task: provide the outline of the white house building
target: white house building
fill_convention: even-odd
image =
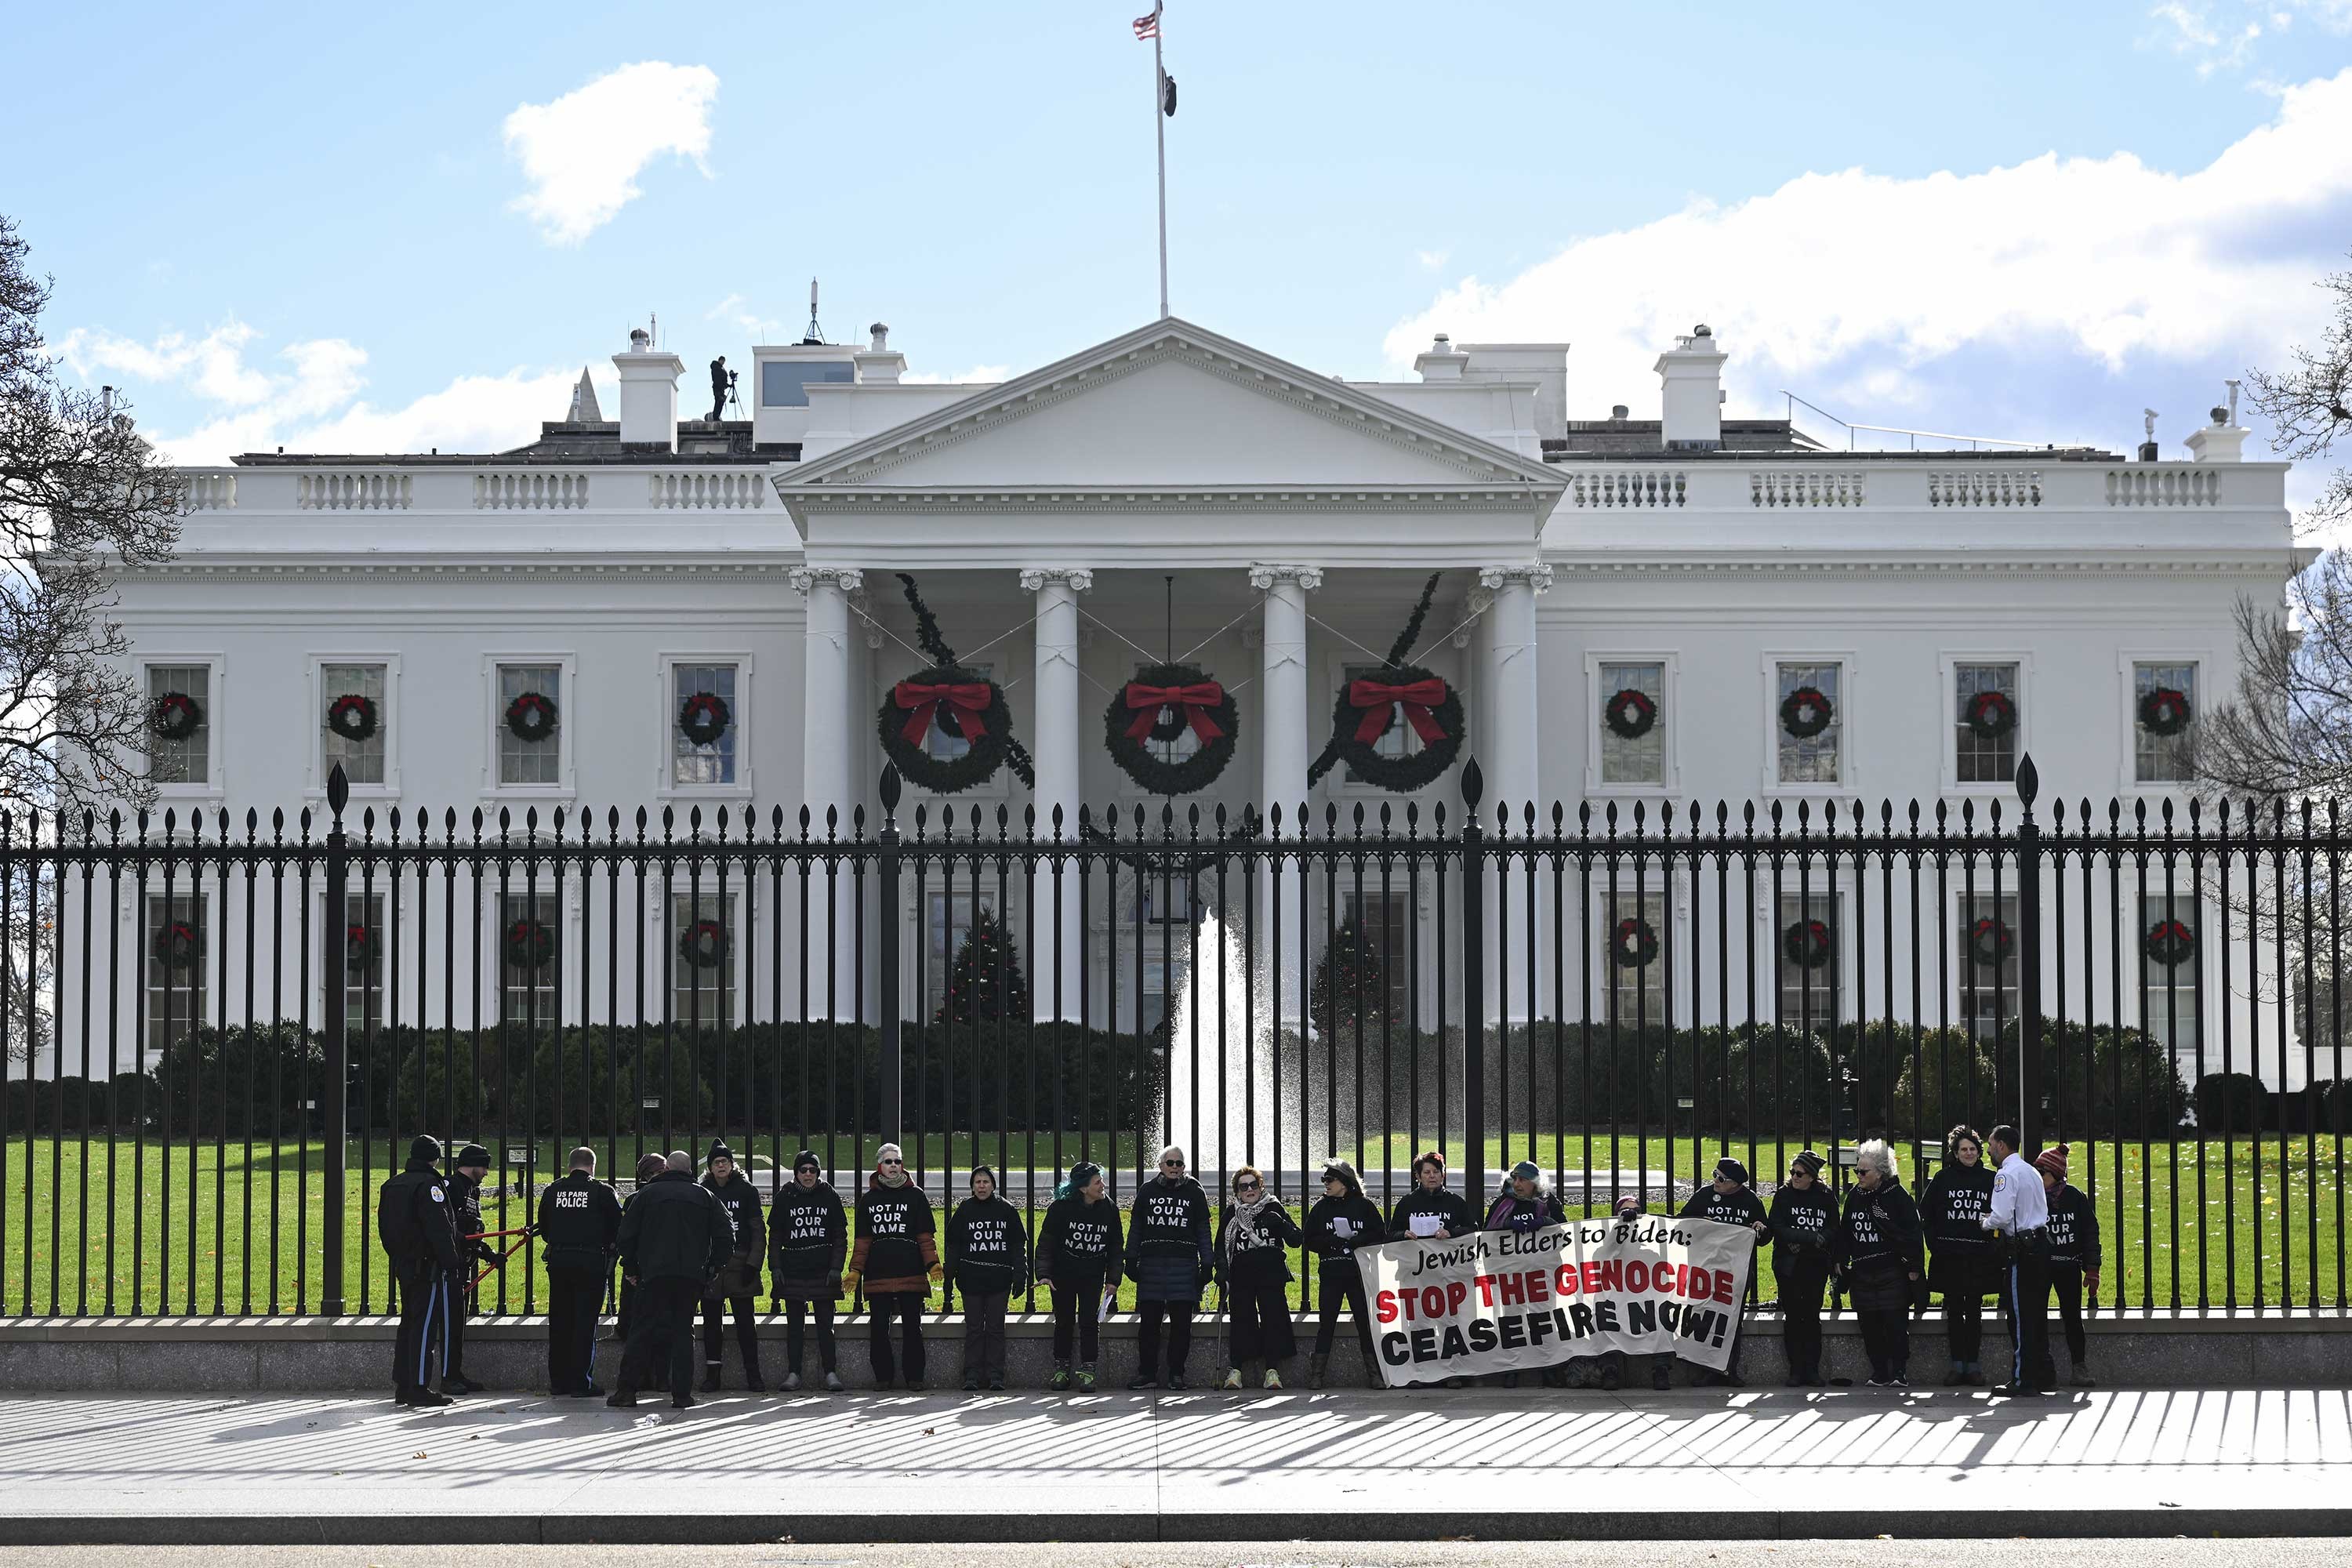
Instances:
[[[1653,419],[1564,407],[1568,344],[1433,344],[1409,383],[1346,382],[1171,318],[997,384],[915,384],[879,326],[866,348],[816,342],[753,348],[748,420],[680,419],[681,359],[637,336],[618,354],[619,418],[604,420],[590,391],[529,447],[493,455],[257,454],[188,473],[195,506],[177,560],[122,580],[121,614],[152,697],[192,697],[199,721],[154,752],[163,807],[213,814],[318,805],[335,763],[352,782],[351,824],[474,811],[593,816],[646,805],[740,822],[877,820],[877,710],[924,658],[896,574],[912,574],[954,647],[1003,685],[1035,787],[1003,773],[944,805],[1019,814],[1160,810],[1107,753],[1103,710],[1139,666],[1183,653],[1234,692],[1242,720],[1234,763],[1187,807],[1329,806],[1461,811],[1460,767],[1403,798],[1333,772],[1308,786],[1336,692],[1389,648],[1432,572],[1441,579],[1417,655],[1462,695],[1487,804],[1621,814],[1780,805],[1789,816],[1912,803],[2016,815],[2015,766],[2031,751],[2045,800],[2183,800],[2193,714],[2232,690],[2237,601],[2273,604],[2297,566],[2281,463],[2244,459],[2246,431],[2221,418],[2191,433],[2179,459],[2076,449],[1830,451],[1784,421],[1721,417],[1727,348],[1701,327],[1661,353]],[[973,902],[971,889],[912,878],[901,908],[865,916],[900,921],[906,1010],[928,1016]],[[845,952],[831,984],[756,952],[725,977],[728,1019],[874,1008]],[[1513,969],[1486,988],[1490,1012],[1540,1016],[1591,922],[1540,912],[1537,987]],[[1801,897],[1840,929],[1854,873],[1816,865],[1805,891],[1758,892],[1748,917],[1769,943]],[[1667,932],[1718,897],[1681,870],[1622,890]],[[1664,997],[1714,996],[1712,942],[1675,941],[1649,982]],[[1116,1001],[1123,1027],[1170,1006],[1180,954],[1160,947]],[[2014,969],[1931,999],[1957,1025],[2013,1005]],[[1031,974],[1039,1012],[1105,1006],[1101,974]],[[539,895],[558,937],[603,914],[604,894],[559,879]],[[1418,947],[1424,1021],[1460,981],[1432,926]],[[2208,963],[2202,1002],[2169,1033],[2186,1060],[2235,984]],[[2110,973],[2072,972],[2052,1006],[2109,1019]],[[1964,931],[1993,895],[1953,875],[1937,930]],[[1382,930],[1431,911],[1395,889],[1347,911]],[[2168,738],[2139,721],[2157,689],[2183,695],[2190,727]],[[723,700],[725,733],[698,745],[680,725],[698,693]],[[1606,705],[1627,690],[1646,696],[1654,720],[1638,737],[1612,730]],[[1989,738],[1969,728],[1969,703],[1990,691],[2007,699],[2014,726]],[[506,716],[528,694],[552,708],[551,738],[519,737]],[[1821,729],[1793,733],[1781,710],[1801,688],[1827,698]],[[356,693],[379,720],[363,741],[336,731],[330,710]],[[1829,976],[1883,1014],[1873,976],[1842,954]],[[2121,976],[2124,1022],[2154,1022],[2145,973]],[[943,755],[967,743],[934,724],[924,744]],[[494,973],[473,1003],[513,1005]],[[1379,744],[1418,745],[1401,722]]]

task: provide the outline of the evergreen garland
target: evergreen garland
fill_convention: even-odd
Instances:
[[[898,682],[881,704],[877,729],[883,750],[908,783],[936,794],[953,794],[985,784],[1003,766],[1009,764],[1025,786],[1034,789],[1034,773],[1029,755],[1012,733],[1012,717],[999,684],[961,665],[941,637],[937,619],[920,595],[911,574],[898,574],[906,597],[917,616],[919,645],[935,662]],[[910,741],[905,731],[910,721],[929,708],[941,731],[970,740],[964,754],[954,758],[933,757],[926,746],[927,733]],[[976,711],[961,709],[935,696],[924,697],[914,689],[985,686],[986,702]]]
[[[1307,783],[1311,789],[1336,763],[1344,761],[1355,779],[1391,792],[1409,793],[1432,784],[1447,771],[1461,750],[1465,731],[1465,712],[1457,692],[1432,669],[1404,662],[1419,637],[1441,574],[1433,573],[1406,625],[1380,669],[1367,679],[1390,687],[1425,686],[1438,700],[1418,705],[1423,710],[1414,727],[1419,734],[1421,721],[1433,726],[1434,734],[1423,734],[1422,749],[1399,757],[1383,757],[1376,750],[1377,740],[1398,722],[1398,704],[1391,703],[1386,723],[1369,739],[1359,737],[1368,712],[1351,702],[1352,680],[1342,686],[1334,701],[1331,738],[1309,769]]]
[[[1017,952],[992,910],[982,909],[950,963],[944,1000],[935,1015],[935,1023],[956,1024],[1006,1020],[1024,1022],[1030,1017],[1030,997]]]

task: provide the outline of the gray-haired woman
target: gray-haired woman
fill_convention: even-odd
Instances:
[[[1862,1142],[1856,1148],[1856,1186],[1850,1194],[1832,1249],[1834,1262],[1853,1299],[1871,1369],[1871,1387],[1907,1387],[1908,1314],[1922,1271],[1922,1230],[1916,1207],[1895,1173],[1891,1149],[1883,1139]]]
[[[1133,1202],[1126,1238],[1126,1273],[1136,1281],[1138,1300],[1138,1371],[1128,1385],[1130,1390],[1148,1389],[1155,1384],[1181,1392],[1192,1334],[1192,1320],[1213,1262],[1211,1206],[1200,1184],[1188,1174],[1185,1151],[1172,1144],[1160,1152],[1158,1175],[1140,1184]],[[1162,1319],[1167,1324],[1165,1373],[1160,1373]]]

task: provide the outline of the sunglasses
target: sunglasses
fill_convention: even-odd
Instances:
[[[897,1159],[887,1159],[878,1163],[883,1166],[889,1167],[903,1167],[904,1161]]]
[[[1259,1191],[1262,1184],[1253,1181],[1236,1183],[1235,1191],[1244,1193]]]
[[[1160,1162],[1161,1169],[1182,1169],[1185,1165],[1185,1161],[1171,1159]]]

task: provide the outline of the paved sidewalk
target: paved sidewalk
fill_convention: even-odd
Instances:
[[[24,1398],[12,1402],[0,1468],[0,1539],[18,1543],[1108,1541],[1783,1538],[2063,1535],[2352,1534],[2352,1391],[2104,1392],[2020,1405],[1969,1393],[1686,1393],[1615,1395],[1475,1391],[1307,1394],[717,1396],[689,1413],[532,1397],[477,1397],[446,1412],[413,1413],[359,1397]]]

